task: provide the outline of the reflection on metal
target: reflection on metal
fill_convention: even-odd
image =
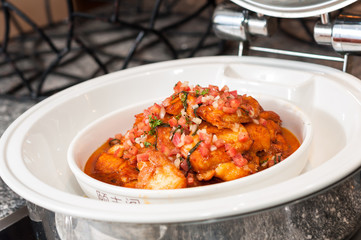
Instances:
[[[239,45],[238,56],[246,55],[247,50],[283,55],[314,59],[319,59],[328,61],[343,62],[342,70],[347,71],[348,58],[349,54],[356,53],[361,53],[361,16],[349,15],[341,15],[332,23],[329,13],[324,13],[320,15],[320,21],[314,25],[313,37],[315,42],[322,45],[330,45],[341,57],[309,53],[254,46],[250,44],[252,36],[270,36],[276,29],[275,19],[263,16],[263,14],[257,14],[253,17],[248,10],[241,9],[237,6],[227,4],[218,6],[215,11],[213,18],[214,26],[214,31],[217,36],[223,39],[240,41]]]
[[[261,13],[268,16],[284,18],[301,18],[317,16],[326,13],[340,9],[349,5],[357,1],[358,0],[306,0],[302,1],[298,0],[230,0],[236,4],[254,12]]]
[[[266,17],[262,15],[250,15],[248,11],[233,8],[233,6],[224,4],[225,5],[219,5],[215,10],[213,16],[213,29],[215,33],[219,38],[224,39],[243,41],[247,40],[252,36],[256,35],[261,36],[271,36],[275,32],[276,28],[276,24],[275,19]]]
[[[351,15],[339,15],[333,23],[329,24],[329,23],[323,25],[322,21],[316,24],[314,28],[314,37],[316,42],[320,44],[331,45],[335,51],[343,53],[354,53],[352,52],[361,53],[361,16]]]

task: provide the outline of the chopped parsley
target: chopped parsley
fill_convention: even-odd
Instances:
[[[198,96],[202,95],[203,96],[209,93],[209,89],[207,88],[205,89],[204,89],[200,92],[197,88],[196,93],[197,97]]]
[[[183,91],[181,92],[182,94],[181,96],[180,94],[180,98],[182,102],[184,109],[186,110],[188,106],[187,101],[188,96],[188,92]]]
[[[151,146],[152,144],[146,141],[145,143],[144,141],[144,146],[147,148]]]
[[[162,125],[163,123],[164,122],[160,119],[156,119],[158,118],[152,115],[149,115],[149,124],[151,128],[151,130],[149,132],[150,135],[154,135],[156,133],[156,129],[157,127]]]

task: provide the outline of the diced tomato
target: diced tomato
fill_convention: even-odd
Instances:
[[[180,151],[178,148],[172,148],[170,151],[169,155],[172,156],[177,154],[181,152]]]
[[[221,90],[222,92],[229,91],[229,87],[226,85],[225,84]]]
[[[176,120],[173,116],[172,118],[168,120],[169,125],[172,127],[174,127],[178,125],[178,123],[177,118]]]
[[[176,93],[178,93],[184,91],[190,91],[190,88],[187,82],[182,83],[182,82],[179,81],[174,87],[175,94]]]
[[[203,144],[210,145],[212,142],[212,135],[207,133],[201,132],[198,133],[200,140],[204,141],[203,142]]]
[[[228,155],[229,155],[232,159],[235,155],[236,157],[237,151],[233,146],[229,144],[225,144],[225,149]]]
[[[217,140],[213,142],[216,147],[219,148],[223,146],[224,146],[225,142],[223,139],[217,139]]]
[[[229,92],[225,92],[221,94],[222,99],[229,99],[230,97],[230,93]]]
[[[180,117],[180,119],[178,120],[178,124],[184,128],[186,128],[186,125],[187,121],[185,117],[186,116],[184,116]]]
[[[161,107],[162,108],[159,104],[155,103],[151,108],[150,111],[151,109],[151,113],[153,113],[155,115],[159,115],[161,111]]]
[[[202,100],[203,96],[201,95],[200,97],[199,95],[195,101],[196,104],[202,104]]]
[[[135,143],[135,136],[134,131],[133,133],[134,129],[132,129],[133,131],[130,131],[128,135],[129,141],[130,139],[132,143]]]
[[[129,150],[127,151],[132,155],[136,155],[138,153],[138,149],[134,146],[131,146]]]
[[[236,109],[240,106],[241,102],[239,98],[234,98],[236,99],[232,99],[228,102],[230,103],[230,107],[235,108],[236,108]]]
[[[238,97],[238,95],[237,90],[232,90],[234,91],[230,91],[229,93],[236,98]]]
[[[208,157],[210,153],[210,149],[204,146],[199,146],[199,148],[198,148],[200,152],[203,157]]]
[[[124,149],[126,150],[130,149],[133,145],[131,141],[129,140],[128,140],[124,142]]]
[[[151,128],[149,124],[149,118],[146,118],[144,121],[144,126],[142,130],[146,132],[148,132],[152,129]]]
[[[179,80],[179,82],[177,82],[173,89],[174,89],[175,93],[178,93],[182,91],[182,84]]]
[[[173,136],[172,143],[177,147],[181,147],[181,136],[180,132],[176,132],[176,134],[175,132]]]
[[[248,160],[241,155],[243,154],[239,154],[239,153],[235,155],[232,159],[235,165],[239,166],[237,167],[242,167],[246,165],[247,163],[248,165]]]
[[[219,90],[218,86],[210,85],[209,84],[209,89],[210,89],[209,93],[210,95],[215,97],[215,96],[219,95]]]
[[[147,153],[141,153],[143,154],[138,154],[137,157],[137,161],[148,161],[149,157],[149,154]]]

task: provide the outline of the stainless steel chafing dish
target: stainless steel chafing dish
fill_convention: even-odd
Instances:
[[[338,61],[341,59],[307,53],[264,48],[260,47],[252,47],[251,40],[251,36],[271,36],[277,28],[277,23],[276,18],[307,18],[311,17],[320,19],[315,24],[313,28],[314,41],[321,45],[329,45],[333,51],[341,54],[344,62],[343,70],[345,71],[347,67],[347,58],[349,54],[361,53],[361,16],[352,14],[339,14],[334,12],[355,2],[354,0],[342,1],[329,1],[325,0],[303,1],[296,0],[286,1],[281,0],[277,1],[257,0],[232,0],[233,4],[225,4],[217,7],[215,11],[213,20],[215,33],[222,39],[235,40],[240,42],[239,51],[239,55],[244,55],[244,51],[248,48],[258,51],[262,51],[304,57]],[[237,4],[244,8],[236,8]]]

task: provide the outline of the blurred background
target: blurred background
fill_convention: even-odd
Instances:
[[[0,96],[8,96],[25,97],[38,101],[58,91],[83,81],[111,72],[144,64],[183,58],[222,55],[238,55],[238,42],[218,38],[212,30],[212,16],[216,7],[224,3],[238,7],[230,1],[204,0],[157,0],[137,0],[133,1],[117,0],[34,0],[30,1],[12,0],[3,0],[0,13]],[[328,46],[320,45],[314,42],[312,29],[320,17],[296,19],[277,19],[277,29],[269,36],[258,36],[247,39],[247,44],[284,50],[295,50],[307,53],[322,54],[341,57]],[[302,61],[309,61],[342,69],[342,63],[309,59],[302,59]],[[267,53],[253,52],[249,50],[247,54],[299,60],[300,58],[281,56]],[[335,13],[337,14],[344,12],[360,12],[360,3],[356,3]],[[350,62],[349,73],[360,77],[360,70],[354,67],[359,64]]]

